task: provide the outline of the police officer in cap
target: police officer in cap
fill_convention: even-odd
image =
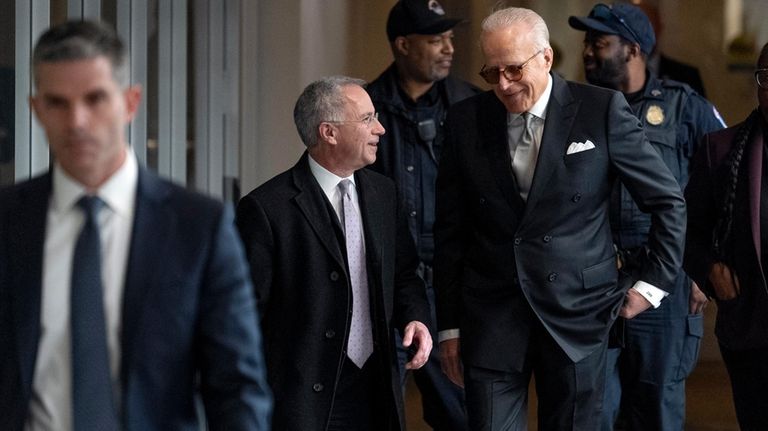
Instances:
[[[432,228],[434,222],[435,182],[443,138],[443,124],[448,108],[455,103],[479,92],[473,85],[449,75],[453,57],[453,28],[462,20],[447,17],[443,8],[436,0],[400,0],[391,8],[386,27],[394,61],[378,78],[366,87],[387,133],[380,137],[376,163],[370,167],[390,177],[396,182],[398,190],[408,209],[410,231],[417,245],[420,259],[420,272],[427,285],[433,315],[432,336],[437,341],[434,322],[434,295],[432,287],[432,262],[434,247]],[[436,430],[462,431],[467,429],[463,389],[453,384],[441,370],[438,350],[435,346],[427,364],[413,374],[421,393],[425,421]],[[400,351],[400,363],[405,364],[407,352]]]
[[[614,328],[613,344],[608,353],[608,371],[603,409],[602,430],[613,430],[621,402],[622,421],[629,430],[683,430],[685,419],[685,380],[696,364],[703,328],[703,311],[708,299],[680,269],[674,296],[648,285],[639,291],[654,306],[631,320],[619,320]],[[586,17],[569,17],[569,25],[575,29],[585,31],[583,57],[586,79],[592,84],[621,91],[644,127],[645,133],[683,189],[689,179],[689,163],[703,134],[726,127],[715,108],[686,84],[674,81],[656,79],[648,70],[648,57],[655,46],[655,36],[649,19],[638,7],[628,4],[597,4]],[[620,283],[634,284],[633,272],[643,266],[649,228],[651,224],[650,215],[643,213],[635,204],[629,191],[622,184],[616,184],[611,204],[611,221],[621,277]]]

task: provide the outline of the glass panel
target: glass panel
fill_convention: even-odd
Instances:
[[[14,182],[14,150],[15,92],[14,64],[15,60],[15,2],[11,0],[0,0],[0,10],[4,11],[0,15],[0,186],[9,185]]]

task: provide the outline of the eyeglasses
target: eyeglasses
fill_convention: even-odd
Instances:
[[[369,127],[374,121],[378,121],[379,115],[378,111],[367,115],[363,118],[358,120],[348,120],[328,121],[325,122],[329,123],[344,123],[357,122],[361,123],[367,127]]]
[[[641,40],[637,33],[627,24],[624,18],[619,16],[613,11],[612,7],[604,4],[599,4],[594,7],[590,13],[590,17],[595,18],[600,21],[604,21],[615,20],[619,22],[631,35],[634,39],[634,42],[640,43]]]
[[[516,82],[522,79],[523,73],[523,69],[531,60],[544,51],[544,49],[541,49],[534,54],[520,65],[507,65],[501,69],[497,68],[487,68],[484,64],[479,74],[487,83],[495,85],[499,83],[502,73],[506,79],[510,81]]]
[[[754,73],[755,78],[758,85],[761,89],[768,90],[768,68],[764,68],[760,69],[757,69]]]

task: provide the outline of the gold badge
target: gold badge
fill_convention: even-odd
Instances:
[[[648,108],[646,115],[646,119],[649,124],[654,125],[660,125],[664,120],[664,114],[663,109],[657,105],[653,105]]]

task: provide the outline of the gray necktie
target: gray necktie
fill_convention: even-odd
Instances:
[[[521,197],[526,201],[531,185],[536,162],[538,149],[535,143],[533,124],[535,120],[535,116],[527,111],[524,115],[525,122],[522,127],[523,129],[514,152],[514,156],[512,162],[512,168],[516,178]]]
[[[105,204],[98,197],[85,196],[76,203],[85,213],[85,222],[75,245],[72,267],[71,286],[72,371],[73,429],[77,431],[90,430],[118,430],[118,423],[114,408],[103,300],[101,272],[101,247],[97,214]]]
[[[372,325],[370,315],[370,305],[365,254],[361,221],[352,199],[353,185],[350,180],[344,179],[338,185],[342,195],[342,200],[348,267],[353,299],[352,304],[352,317],[348,341],[347,356],[361,369],[373,351]]]

